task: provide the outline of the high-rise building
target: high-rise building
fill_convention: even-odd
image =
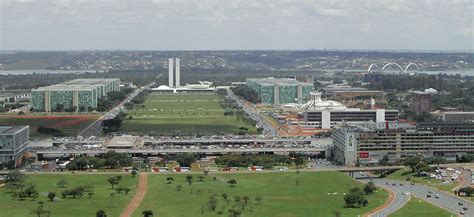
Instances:
[[[416,112],[417,114],[425,112],[430,112],[431,110],[431,94],[433,94],[429,92],[415,91],[411,91],[411,101],[409,105],[410,109]]]
[[[42,87],[32,90],[32,105],[33,111],[44,112],[49,112],[56,111],[59,104],[65,109],[74,109],[80,111],[88,111],[97,107],[98,100],[107,95],[107,93],[120,90],[120,79],[77,79],[62,83],[45,87]]]
[[[15,165],[19,165],[22,157],[28,147],[29,141],[29,126],[0,126],[0,162],[4,162],[3,163],[11,161],[15,161]]]
[[[176,88],[180,87],[180,59],[178,58],[169,58],[169,67],[168,65],[169,73],[169,81],[168,86],[171,88]]]

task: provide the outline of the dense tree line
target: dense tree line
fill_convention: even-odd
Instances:
[[[250,102],[254,103],[258,103],[260,100],[256,91],[244,85],[245,86],[241,86],[233,87],[231,89],[235,95],[239,96]]]
[[[108,152],[98,157],[92,157],[88,156],[78,157],[71,161],[67,164],[66,168],[70,170],[85,170],[89,168],[93,168],[95,169],[107,167],[108,168],[116,168],[120,167],[131,166],[133,162],[131,158],[127,154],[121,153],[112,152]]]

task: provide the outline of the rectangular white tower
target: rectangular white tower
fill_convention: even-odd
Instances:
[[[176,65],[175,66],[176,68],[175,71],[176,69],[175,73],[176,71],[175,78],[175,87],[180,87],[180,60],[179,58],[175,58]]]
[[[167,85],[171,88],[175,87],[174,86],[173,71],[174,73],[174,63],[173,58],[169,58],[169,85]]]

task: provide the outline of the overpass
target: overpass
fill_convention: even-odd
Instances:
[[[58,154],[67,155],[71,154],[73,155],[90,154],[90,155],[106,153],[110,151],[114,151],[118,153],[137,154],[164,154],[187,153],[216,154],[235,153],[260,153],[264,152],[281,153],[297,152],[310,153],[314,153],[319,152],[326,151],[326,148],[272,148],[224,148],[202,149],[203,148],[195,149],[95,149],[89,149],[79,150],[75,149],[53,150],[34,150],[35,153],[40,154]]]
[[[178,145],[209,144],[264,144],[269,143],[273,144],[280,143],[290,143],[311,144],[328,145],[332,144],[332,139],[328,138],[305,138],[301,139],[299,138],[295,139],[281,138],[252,138],[248,139],[242,138],[234,138],[232,139],[144,139],[144,144],[154,145],[167,144]],[[74,140],[58,140],[54,141],[46,140],[41,140],[41,142],[50,142],[54,144],[101,144],[105,142],[105,140]]]

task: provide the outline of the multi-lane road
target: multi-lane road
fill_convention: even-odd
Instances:
[[[151,87],[157,83],[153,82],[152,82],[142,87],[138,88],[133,92],[128,95],[125,100],[124,100],[116,106],[104,114],[91,124],[80,132],[77,136],[81,136],[85,138],[88,138],[92,136],[99,136],[102,132],[101,127],[102,121],[115,118],[124,108],[124,105],[129,102],[143,91],[150,88]],[[157,79],[162,76],[162,74],[160,74],[156,77]]]
[[[419,198],[451,212],[457,215],[470,216],[474,216],[474,204],[471,202],[442,191],[424,185],[416,184],[413,185],[409,182],[393,180],[382,178],[365,178],[365,180],[371,179],[377,186],[388,189],[394,193],[394,199],[388,206],[371,214],[372,217],[385,217],[403,207],[413,196]]]
[[[256,121],[257,128],[258,127],[263,129],[263,134],[269,136],[278,136],[278,134],[277,130],[272,127],[269,123],[265,121],[261,114],[259,113],[253,108],[247,105],[243,100],[236,96],[235,96],[231,90],[228,90],[228,96],[230,99],[235,101],[249,117],[255,121]]]

